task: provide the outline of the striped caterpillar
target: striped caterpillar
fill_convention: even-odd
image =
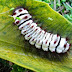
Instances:
[[[20,31],[21,29],[21,34],[23,34],[24,35],[26,40],[29,40],[29,42],[31,45],[35,45],[36,48],[41,49],[41,48],[45,51],[57,52],[58,53],[63,53],[67,52],[70,48],[71,44],[67,43],[67,39],[65,38],[60,38],[62,37],[57,34],[52,34],[47,32],[43,30],[39,27],[38,27],[36,23],[33,22],[32,17],[28,12],[27,10],[21,7],[16,9],[15,9],[12,16],[14,18],[15,22],[14,22],[19,28]],[[17,19],[18,16],[19,19]]]

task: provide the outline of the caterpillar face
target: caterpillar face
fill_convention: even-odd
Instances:
[[[21,7],[22,8],[17,8],[13,13],[13,15],[12,15],[15,20],[15,24],[19,27],[19,30],[21,30],[21,34],[23,34],[24,35],[26,40],[29,40],[29,42],[31,45],[35,45],[36,48],[41,49],[41,47],[44,51],[48,51],[60,53],[64,53],[68,51],[70,47],[70,44],[68,43],[66,38],[60,38],[62,37],[57,34],[53,34],[46,32],[39,27],[38,27],[36,23],[33,22],[32,17],[28,12],[27,10]],[[21,20],[16,19],[16,17],[19,17]]]

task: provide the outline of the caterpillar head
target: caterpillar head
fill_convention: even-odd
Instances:
[[[27,20],[28,18],[31,18],[31,16],[28,14],[28,11],[22,7],[18,7],[13,11],[13,15],[12,16],[14,18],[15,22],[14,24],[19,25],[19,23],[21,23],[21,21],[23,22],[24,20]],[[20,21],[20,20],[22,20]]]
[[[18,7],[13,11],[13,15],[11,16],[14,16],[21,12],[22,13],[25,9],[25,11],[27,10],[22,7]]]

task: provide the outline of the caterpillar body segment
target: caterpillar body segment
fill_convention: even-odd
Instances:
[[[41,47],[44,51],[48,51],[60,53],[64,53],[68,51],[70,47],[70,45],[67,41],[66,38],[60,38],[62,37],[57,34],[53,34],[46,32],[39,27],[38,27],[36,23],[33,22],[32,17],[28,12],[27,10],[21,7],[21,8],[16,9],[13,13],[13,15],[12,15],[15,21],[15,23],[19,28],[20,31],[21,29],[21,34],[23,34],[26,40],[29,40],[29,42],[31,45],[35,45],[36,48],[41,49]],[[16,17],[19,17],[21,20],[16,19]]]
[[[31,20],[28,21],[19,26],[19,30],[23,30],[24,27],[28,27],[30,26],[31,23],[32,25],[33,21]],[[25,28],[25,29],[26,29],[27,28]]]

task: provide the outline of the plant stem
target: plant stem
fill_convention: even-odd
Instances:
[[[56,0],[54,0],[54,9],[56,12]]]

